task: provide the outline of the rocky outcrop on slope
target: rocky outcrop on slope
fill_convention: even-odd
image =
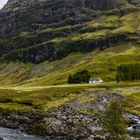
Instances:
[[[129,12],[133,12],[139,10],[139,0],[136,0],[135,2],[123,0],[61,0],[9,0],[8,2],[2,10],[0,10],[0,46],[0,57],[10,60],[19,60],[25,62],[39,63],[45,60],[49,60],[50,61],[62,58],[73,52],[88,52],[94,50],[98,48],[104,49],[111,46],[111,44],[121,41],[126,41],[129,37],[125,34],[120,34],[108,36],[103,37],[98,39],[94,38],[91,40],[81,40],[73,41],[70,37],[80,32],[83,35],[82,27],[86,25],[87,21],[90,21],[99,17],[104,14],[107,16],[111,14],[115,14],[122,15]],[[99,29],[95,29],[94,32]],[[85,33],[89,31],[85,31]]]

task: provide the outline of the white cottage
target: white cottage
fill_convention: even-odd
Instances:
[[[90,78],[89,80],[89,84],[102,83],[103,83],[103,80],[100,78]]]

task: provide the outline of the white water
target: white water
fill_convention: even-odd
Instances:
[[[129,114],[127,114],[128,118],[131,118],[129,119],[133,120],[134,124],[132,124],[128,127],[128,131],[140,131],[140,117],[135,115]]]
[[[0,9],[4,7],[3,6],[7,3],[8,0],[0,0]]]
[[[1,128],[0,126],[0,140],[2,139],[3,140],[43,140],[45,139],[36,136],[28,135],[27,135],[16,130],[6,129],[8,128]]]

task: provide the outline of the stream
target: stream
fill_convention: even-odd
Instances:
[[[140,132],[140,116],[133,115],[131,114],[127,114],[128,118],[132,121],[129,125],[128,127],[128,131],[134,132],[138,131],[136,132]]]
[[[37,136],[29,135],[28,135],[17,130],[8,129],[6,128],[1,128],[0,126],[0,140],[46,140],[42,138]]]
[[[45,136],[45,138],[37,136],[31,135],[26,134],[19,131],[20,130],[15,130],[6,128],[0,127],[0,140],[67,140],[67,137],[61,136]]]

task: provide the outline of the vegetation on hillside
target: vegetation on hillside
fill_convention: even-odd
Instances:
[[[31,111],[35,109],[42,111],[48,111],[48,110],[56,108],[65,104],[72,101],[83,102],[87,102],[94,101],[95,97],[93,93],[93,97],[84,94],[83,91],[92,91],[92,92],[100,90],[103,91],[104,94],[116,91],[120,90],[120,94],[121,94],[126,97],[125,104],[124,104],[126,111],[132,112],[138,114],[140,114],[139,108],[140,100],[139,101],[140,96],[139,89],[136,87],[139,87],[140,83],[136,82],[136,83],[125,82],[123,83],[119,82],[121,83],[107,83],[96,85],[82,84],[62,86],[57,86],[39,87],[41,88],[33,87],[21,87],[23,86],[12,88],[12,87],[0,89],[0,109],[4,111]]]
[[[37,86],[56,85],[67,84],[67,82],[68,76],[84,69],[89,71],[91,73],[92,77],[98,77],[102,79],[106,82],[116,81],[116,74],[117,66],[121,64],[138,63],[139,63],[140,51],[140,47],[136,46],[133,44],[126,43],[126,44],[122,43],[115,46],[114,46],[103,51],[97,50],[93,52],[87,54],[77,53],[73,53],[61,60],[57,60],[51,63],[47,61],[44,62],[36,65],[29,63],[27,64],[19,62],[1,62],[0,67],[0,82],[1,86],[18,85],[33,86]]]
[[[26,0],[21,5],[15,4],[11,5],[15,8],[9,9],[10,5],[3,9],[4,13],[10,12],[14,14],[3,14],[0,10],[0,16],[2,13],[2,18],[0,22],[1,27],[0,32],[1,39],[0,40],[0,82],[4,85],[20,85],[33,86],[39,85],[43,86],[48,85],[66,84],[69,75],[85,69],[89,71],[93,77],[99,77],[106,81],[116,81],[116,75],[117,65],[128,63],[138,63],[140,55],[139,34],[140,29],[139,22],[140,24],[139,0],[132,1],[130,0],[112,0],[108,0],[90,1],[86,3],[80,0],[78,6],[76,1],[72,1],[69,3],[63,0],[50,2],[44,1],[31,1],[31,7],[24,7],[28,1]],[[14,19],[18,24],[15,28]],[[15,15],[15,10],[20,16]],[[70,5],[74,5],[72,9]],[[48,15],[44,15],[44,13],[48,13]],[[5,26],[9,28],[5,30]],[[91,3],[92,6],[88,5]]]
[[[117,67],[117,73],[116,80],[119,81],[127,81],[136,80],[140,80],[140,64],[138,63],[136,64],[121,64],[121,65]]]
[[[139,0],[134,2],[126,0],[93,0],[87,1],[82,0],[76,1],[71,1],[69,2],[62,0],[54,2],[40,1],[36,2],[31,0],[31,8],[24,7],[24,3],[26,5],[27,1],[24,1],[22,5],[14,4],[15,8],[10,8],[10,1],[8,9],[5,8],[1,11],[7,12],[11,12],[12,14],[3,14],[3,12],[0,12],[2,15],[2,19],[0,22],[2,31],[0,33],[1,38],[0,41],[0,55],[1,59],[14,61],[18,60],[24,62],[39,63],[47,60],[51,62],[55,60],[61,59],[67,56],[71,53],[76,52],[80,52],[85,53],[93,51],[98,48],[102,50],[116,45],[120,42],[124,43],[127,42],[132,42],[139,46],[139,25],[140,19],[139,4]],[[21,15],[14,17],[14,10],[18,11],[15,11]],[[18,24],[15,28],[14,19]],[[8,29],[3,28],[7,25]],[[23,14],[22,9],[25,9]],[[43,14],[47,13],[47,15]]]
[[[86,70],[81,70],[83,71],[80,71],[72,75],[70,74],[68,78],[68,83],[71,84],[85,83],[89,83],[88,82],[91,76],[90,72]]]

